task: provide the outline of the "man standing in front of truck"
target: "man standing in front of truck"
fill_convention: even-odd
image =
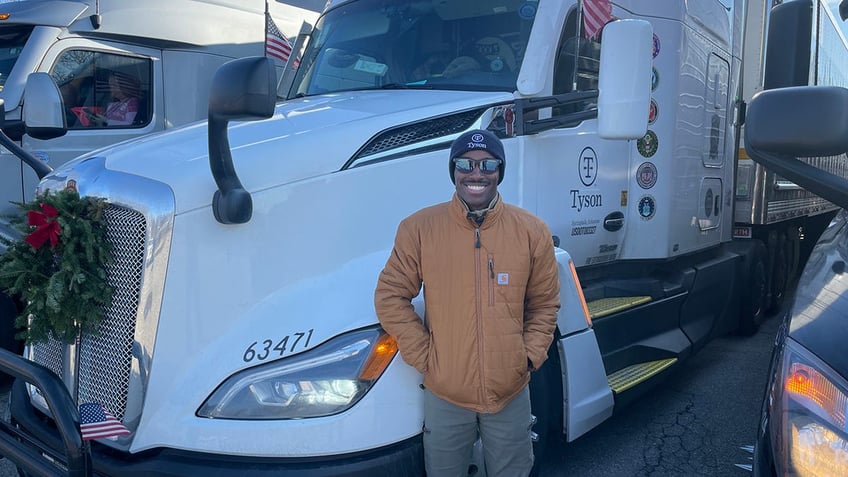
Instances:
[[[528,211],[503,203],[496,189],[505,176],[504,144],[490,131],[474,130],[461,135],[452,144],[448,170],[457,190],[451,201],[422,209],[403,220],[398,227],[394,247],[379,278],[375,293],[375,308],[382,327],[397,340],[403,360],[423,374],[424,402],[424,460],[428,477],[465,477],[477,437],[482,438],[485,465],[488,476],[512,477],[529,475],[533,465],[529,387],[530,373],[542,366],[552,341],[560,302],[558,277],[552,237],[546,224]],[[426,312],[423,320],[416,314],[411,302],[423,287]]]

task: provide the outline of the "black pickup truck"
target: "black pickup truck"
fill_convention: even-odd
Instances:
[[[755,476],[787,475],[810,476],[848,476],[848,305],[848,211],[848,181],[802,162],[805,157],[831,157],[848,165],[848,89],[830,86],[805,86],[767,90],[756,96],[747,108],[745,147],[753,159],[786,178],[843,208],[819,239],[800,278],[794,301],[785,316],[777,335],[758,430],[753,469]],[[843,20],[848,14],[848,0],[842,1]]]

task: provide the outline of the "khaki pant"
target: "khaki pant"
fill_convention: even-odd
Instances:
[[[531,437],[531,411],[529,389],[525,388],[499,412],[491,414],[477,413],[444,401],[426,390],[424,400],[424,430],[423,439],[427,477],[464,477],[468,475],[468,466],[471,461],[474,442],[481,437],[487,477],[520,477],[529,475],[534,461]]]

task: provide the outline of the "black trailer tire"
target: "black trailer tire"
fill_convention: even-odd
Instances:
[[[750,252],[746,256],[747,273],[745,275],[745,281],[741,298],[739,322],[739,335],[750,336],[756,333],[765,318],[768,306],[769,293],[766,272],[766,247],[760,240],[754,240]]]

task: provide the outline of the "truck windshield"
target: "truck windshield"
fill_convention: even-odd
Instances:
[[[2,91],[4,85],[32,31],[32,26],[25,26],[21,27],[0,28],[0,91]]]
[[[298,97],[352,90],[411,88],[434,89],[515,91],[517,78],[535,15],[532,3],[519,0],[464,0],[460,1],[428,0],[356,0],[327,11],[318,21],[302,57],[289,97]]]

